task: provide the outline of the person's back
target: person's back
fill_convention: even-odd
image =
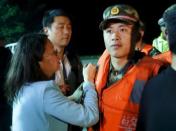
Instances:
[[[176,4],[173,4],[164,11],[163,16],[166,26],[170,51],[171,55],[171,66],[169,66],[166,70],[162,72],[157,76],[152,79],[147,83],[142,96],[140,111],[139,118],[137,126],[137,131],[164,131],[169,130],[167,131],[172,131],[176,130],[176,124],[175,126],[176,120],[176,107],[174,103],[175,103],[176,95],[175,96],[176,90],[175,86],[176,76],[176,37],[175,39],[176,33]]]
[[[9,63],[11,59],[12,54],[10,50],[2,46],[0,46],[0,62],[1,60],[0,65],[0,117],[1,115],[0,124],[0,131],[10,131],[11,121],[12,114],[12,110],[10,104],[9,105],[5,96],[4,87],[4,82],[6,77],[6,73],[8,68]]]
[[[143,94],[141,102],[141,107],[140,111],[139,120],[137,127],[137,131],[169,131],[173,130],[172,131],[176,129],[175,122],[176,124],[176,118],[175,120],[176,115],[175,110],[176,112],[176,107],[174,103],[176,98],[175,94],[176,92],[174,85],[175,85],[176,77],[176,71],[174,70],[169,66],[166,70],[162,71],[157,77],[155,77],[147,83],[145,88]]]

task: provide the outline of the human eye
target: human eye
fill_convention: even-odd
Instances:
[[[109,28],[105,30],[106,33],[111,34],[112,32],[113,31]]]
[[[72,29],[72,27],[70,23],[69,25],[67,25],[68,30],[69,29]]]
[[[124,32],[122,33],[128,32],[128,29],[124,27],[121,27],[120,30],[120,32]]]
[[[63,29],[65,27],[63,25],[60,25],[56,26],[56,29]]]

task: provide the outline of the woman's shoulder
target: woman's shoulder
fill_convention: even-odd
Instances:
[[[23,90],[21,90],[21,93],[24,95],[30,94],[31,95],[35,97],[33,98],[39,97],[43,98],[43,94],[44,95],[46,91],[51,90],[58,90],[57,86],[56,85],[53,80],[48,80],[50,81],[41,81],[29,83],[26,83],[23,88]]]
[[[44,90],[48,88],[52,88],[57,86],[56,85],[53,80],[50,80],[46,81],[39,81],[30,83],[26,83],[25,86],[30,88],[27,89],[31,90],[35,89],[33,90],[39,90],[40,91]]]
[[[39,81],[31,83],[30,84],[34,86],[35,85],[39,86],[46,85],[53,85],[54,83],[54,81],[52,80],[48,80],[44,81]]]

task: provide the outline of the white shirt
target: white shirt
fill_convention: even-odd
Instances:
[[[60,68],[56,73],[55,80],[57,85],[64,85],[65,84],[64,75],[63,69],[65,66],[65,72],[66,70],[65,74],[66,72],[66,77],[68,77],[71,71],[71,65],[66,55],[64,55],[63,60],[60,60]]]

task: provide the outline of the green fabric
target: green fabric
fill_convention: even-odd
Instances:
[[[153,46],[157,49],[162,53],[163,53],[169,50],[169,46],[167,41],[163,39],[162,34],[159,34],[161,35],[157,38],[153,40]]]

